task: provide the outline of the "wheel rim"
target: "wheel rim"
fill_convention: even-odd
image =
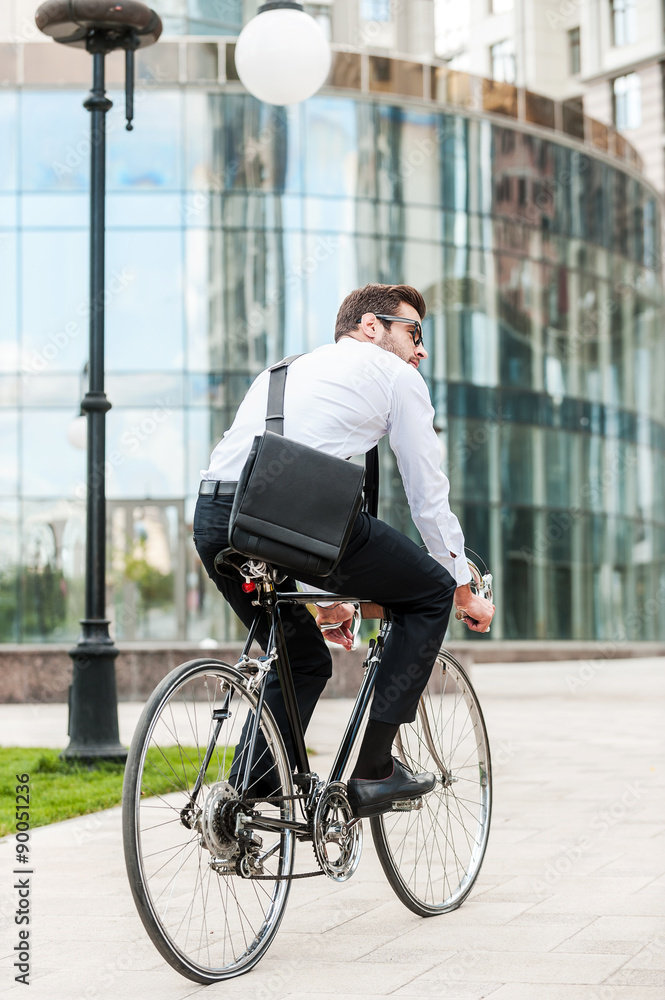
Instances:
[[[404,895],[421,909],[434,913],[454,909],[466,898],[479,872],[488,839],[491,811],[491,767],[488,741],[481,711],[470,683],[460,664],[443,650],[435,664],[430,681],[422,697],[415,722],[401,726],[396,743],[397,756],[414,772],[429,771],[436,773],[437,785],[424,799],[422,810],[385,813],[373,821],[373,827],[383,844],[391,871]]]
[[[244,687],[244,678],[230,669],[208,668],[188,674],[160,700],[142,744],[134,795],[134,831],[140,888],[151,919],[138,909],[151,936],[167,959],[172,957],[197,977],[223,979],[251,968],[274,937],[288,893],[288,881],[242,878],[238,872],[242,858],[222,810],[226,802],[238,801],[229,782],[234,749],[239,742],[241,732],[257,701]],[[197,801],[202,810],[196,826],[189,830],[180,820],[215,724],[211,713],[225,705],[231,716],[225,719]],[[269,855],[257,870],[266,875],[288,875],[292,868],[294,844],[292,832],[265,835],[257,856]],[[282,787],[277,794],[291,793],[290,775],[282,744],[267,712],[262,730],[273,755],[264,754],[262,772],[275,767]],[[262,815],[293,819],[293,802],[259,806]],[[256,783],[248,791],[248,796],[258,793]],[[174,790],[159,791],[171,781]],[[213,855],[212,843],[220,847]]]

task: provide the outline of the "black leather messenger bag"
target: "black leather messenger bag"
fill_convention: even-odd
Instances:
[[[299,355],[293,355],[271,368],[265,433],[256,437],[239,479],[229,523],[229,544],[241,553],[288,569],[297,575],[298,571],[319,576],[329,575],[338,563],[347,543],[362,501],[364,470],[361,466],[329,455],[283,436],[285,384],[289,366]]]

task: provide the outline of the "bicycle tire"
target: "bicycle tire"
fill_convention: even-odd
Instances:
[[[134,735],[128,757],[123,792],[123,836],[126,865],[132,894],[141,920],[156,948],[175,970],[195,983],[210,984],[248,972],[269,948],[281,921],[288,897],[294,861],[295,835],[290,831],[266,835],[270,842],[256,851],[272,851],[261,871],[282,877],[274,882],[244,878],[233,867],[240,863],[240,850],[216,808],[238,794],[228,780],[242,728],[253,715],[258,697],[247,689],[245,676],[229,665],[215,660],[194,660],[178,666],[160,682],[145,706]],[[292,777],[283,741],[268,707],[263,707],[259,726],[268,746],[255,770],[258,779],[268,774],[280,784],[271,794],[286,796],[293,795]],[[187,828],[180,813],[189,800],[189,791],[202,765],[213,728],[212,711],[225,705],[227,712],[196,804],[201,806],[197,826]],[[262,815],[293,820],[295,808],[293,799],[259,806]],[[248,799],[258,787],[254,781],[247,792]]]
[[[430,771],[437,775],[437,786],[423,800],[422,809],[403,812],[387,812],[370,820],[372,836],[384,872],[395,893],[410,910],[422,916],[431,916],[457,909],[467,898],[480,871],[488,840],[491,816],[492,792],[490,748],[480,704],[466,672],[450,653],[442,649],[437,657],[428,685],[421,698],[415,722],[401,726],[395,746],[396,756],[415,772]]]

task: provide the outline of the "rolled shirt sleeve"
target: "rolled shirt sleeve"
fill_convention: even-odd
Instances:
[[[406,366],[395,381],[388,429],[390,445],[395,455],[413,519],[431,555],[446,568],[459,586],[470,582],[471,575],[464,552],[464,536],[458,520],[449,507],[449,481],[441,469],[441,446],[433,426],[434,412],[426,385],[421,375],[411,366]]]

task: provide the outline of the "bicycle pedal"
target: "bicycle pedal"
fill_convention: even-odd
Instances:
[[[409,811],[422,809],[423,805],[423,800],[421,796],[416,798],[410,799],[396,800],[392,802],[392,811]]]

